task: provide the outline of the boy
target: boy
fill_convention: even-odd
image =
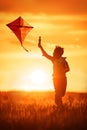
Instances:
[[[53,53],[53,56],[52,56],[48,54],[47,53],[43,48],[41,44],[41,37],[39,37],[38,47],[41,49],[43,56],[45,56],[47,58],[52,61],[53,65],[53,81],[55,92],[55,101],[56,105],[61,107],[62,105],[62,97],[65,95],[67,83],[66,72],[68,72],[70,70],[67,62],[65,57],[62,57],[63,53],[64,53],[64,49],[59,46],[56,46]]]

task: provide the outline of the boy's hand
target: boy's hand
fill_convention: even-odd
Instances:
[[[41,36],[39,36],[38,45],[39,48],[43,47],[41,45]]]

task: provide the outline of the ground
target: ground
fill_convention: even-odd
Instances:
[[[87,130],[87,93],[66,93],[66,94],[63,99],[63,108],[57,108],[57,110],[54,106],[54,92],[0,92],[0,130],[42,130],[83,130]]]

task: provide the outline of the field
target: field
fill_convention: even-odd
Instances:
[[[87,130],[87,94],[85,93],[66,93],[65,98],[64,96],[63,101],[64,107],[62,108],[54,109],[54,92],[0,92],[0,130]]]

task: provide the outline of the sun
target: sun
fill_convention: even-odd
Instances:
[[[20,90],[29,91],[44,91],[53,90],[53,86],[49,84],[51,83],[50,80],[48,71],[47,71],[42,68],[37,68],[39,69],[35,68],[32,68],[31,71],[27,71],[24,75],[20,74],[22,75],[20,76],[18,81],[19,81],[17,84]]]
[[[42,70],[33,70],[30,77],[32,82],[33,83],[37,84],[41,84],[45,82],[46,78],[46,73]]]

